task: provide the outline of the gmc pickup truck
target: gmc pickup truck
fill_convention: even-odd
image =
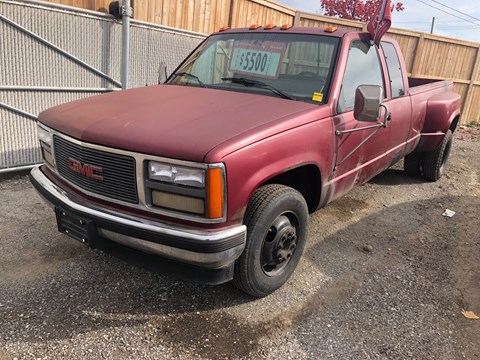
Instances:
[[[180,264],[193,270],[192,276],[212,285],[233,280],[238,288],[256,297],[266,296],[282,286],[292,274],[300,259],[306,243],[309,215],[403,159],[407,174],[434,181],[442,177],[460,114],[460,97],[452,91],[452,82],[409,79],[398,43],[385,37],[377,47],[369,34],[342,30],[283,26],[254,26],[242,29],[223,28],[210,36],[191,53],[163,84],[102,95],[65,104],[46,110],[39,115],[38,135],[45,164],[32,170],[31,181],[36,189],[55,211],[58,230],[92,247],[108,250],[110,246],[120,246],[135,253],[148,253],[160,262]]]

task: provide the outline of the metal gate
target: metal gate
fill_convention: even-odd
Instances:
[[[120,89],[121,43],[121,23],[109,15],[57,5],[33,1],[16,1],[0,0],[0,173],[24,168],[42,162],[36,138],[36,117],[42,110],[61,103]],[[157,84],[160,63],[165,62],[171,72],[178,64],[205,36],[197,33],[132,21],[130,31],[129,88]]]

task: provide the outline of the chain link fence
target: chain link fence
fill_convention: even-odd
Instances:
[[[121,22],[108,15],[90,11],[43,3],[0,0],[0,85],[0,172],[15,170],[41,162],[41,158],[36,138],[36,116],[43,110],[59,104],[120,89],[121,43]],[[160,65],[163,61],[170,72],[204,39],[205,35],[132,20],[130,36],[129,87],[136,87],[158,84]]]

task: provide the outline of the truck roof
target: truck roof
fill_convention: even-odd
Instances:
[[[337,28],[332,26],[326,28],[312,27],[307,27],[293,26],[286,29],[281,29],[281,26],[277,26],[267,29],[263,26],[255,25],[260,27],[254,29],[252,28],[243,28],[220,30],[214,33],[240,33],[249,32],[276,33],[293,33],[304,34],[321,35],[342,38],[346,33],[359,32],[354,30]]]

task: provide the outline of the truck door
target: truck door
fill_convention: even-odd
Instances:
[[[336,146],[336,162],[332,182],[335,188],[334,197],[338,197],[357,184],[363,183],[389,166],[393,158],[387,153],[391,144],[390,127],[362,130],[341,134],[335,136]],[[376,46],[370,46],[369,36],[363,39],[358,38],[351,41],[349,47],[347,60],[336,110],[336,114],[333,118],[334,125],[336,132],[361,128],[372,124],[355,120],[353,113],[355,94],[357,87],[364,84],[381,86],[385,95],[385,82],[383,74],[381,57]],[[382,111],[382,118],[386,112]]]
[[[386,73],[387,78],[387,98],[384,103],[388,106],[391,114],[389,137],[389,147],[393,155],[394,160],[402,159],[405,154],[406,144],[412,124],[412,109],[411,100],[406,91],[407,85],[404,83],[408,81],[405,75],[406,71],[402,54],[397,51],[398,47],[388,40],[380,42],[387,69]]]

